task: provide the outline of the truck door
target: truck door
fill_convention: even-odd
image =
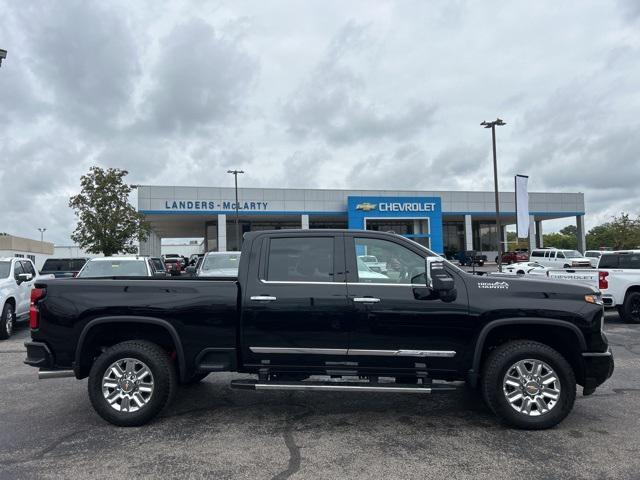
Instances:
[[[241,342],[242,358],[245,365],[275,368],[279,366],[304,367],[315,366],[324,371],[330,365],[346,360],[350,314],[344,270],[344,242],[341,234],[304,232],[304,234],[288,233],[257,237],[252,248],[245,290],[242,294]],[[255,245],[261,243],[257,253]]]
[[[457,296],[454,301],[445,302],[436,295],[430,295],[425,281],[425,251],[399,237],[395,240],[355,235],[347,235],[345,244],[348,272],[348,296],[354,310],[354,325],[350,338],[348,356],[351,361],[357,361],[359,369],[371,368],[395,371],[408,374],[416,370],[433,370],[450,371],[462,369],[465,363],[464,352],[468,351],[474,332],[473,325],[469,317],[466,287],[459,274],[453,271]],[[385,265],[381,272],[373,272],[358,257],[363,255],[374,255]]]

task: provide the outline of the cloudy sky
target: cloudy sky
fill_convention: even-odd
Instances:
[[[152,184],[232,186],[227,168],[244,168],[243,185],[256,187],[434,189],[492,190],[490,135],[478,123],[501,116],[508,124],[497,132],[501,189],[512,189],[514,173],[530,174],[530,191],[585,192],[588,228],[623,210],[640,213],[640,6],[639,0],[558,2],[372,1],[328,1],[118,2],[0,0],[0,46],[10,53],[0,69],[0,231],[37,238],[37,227],[46,226],[48,240],[67,245],[76,220],[67,205],[68,197],[78,191],[79,179],[93,164],[128,169],[130,183]]]

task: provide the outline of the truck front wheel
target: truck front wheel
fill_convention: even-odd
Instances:
[[[482,392],[487,405],[502,421],[511,426],[523,429],[535,430],[551,428],[563,420],[572,410],[576,395],[576,382],[574,373],[570,365],[562,355],[547,345],[532,341],[513,341],[502,345],[493,350],[485,362],[482,378]]]
[[[4,306],[1,313],[0,318],[0,339],[8,339],[12,335],[13,331],[14,319],[15,317],[13,307],[11,303],[7,302]]]
[[[96,359],[91,369],[88,382],[88,391],[90,400],[95,410],[103,419],[117,426],[138,426],[146,423],[158,414],[170,401],[176,389],[177,379],[175,368],[168,354],[156,344],[147,341],[138,340],[123,342],[110,347]]]
[[[625,323],[640,323],[640,292],[630,292],[627,296],[625,300],[621,310],[619,310],[620,315]]]

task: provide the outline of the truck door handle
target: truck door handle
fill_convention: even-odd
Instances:
[[[250,299],[252,301],[269,302],[278,300],[277,299],[277,297],[273,296],[260,295],[258,296],[251,296]]]
[[[369,297],[354,297],[353,300],[354,303],[379,303],[380,299],[379,298]]]

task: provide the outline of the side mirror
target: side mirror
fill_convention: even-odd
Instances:
[[[442,301],[453,301],[457,296],[454,279],[450,273],[446,270],[444,260],[439,257],[426,257],[426,284],[429,289],[437,293]]]
[[[18,277],[19,282],[24,282],[29,281],[33,279],[33,275],[29,273],[21,273],[23,274],[19,274]]]

